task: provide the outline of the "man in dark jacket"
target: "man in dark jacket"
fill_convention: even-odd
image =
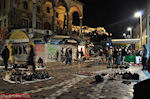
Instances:
[[[30,45],[30,53],[29,53],[27,65],[32,65],[33,69],[34,72],[35,70],[36,69],[34,60],[35,54],[34,50],[33,45]]]
[[[8,64],[9,54],[9,50],[6,45],[4,49],[2,52],[2,56],[5,67],[6,70],[8,68]]]

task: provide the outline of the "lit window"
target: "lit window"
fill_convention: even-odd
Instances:
[[[26,19],[22,19],[22,27],[24,28],[28,28],[28,20]]]
[[[50,7],[47,7],[47,13],[50,13]]]
[[[24,1],[24,9],[28,9],[28,5],[27,1]]]

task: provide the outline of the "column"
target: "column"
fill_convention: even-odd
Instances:
[[[79,36],[82,36],[82,17],[79,17],[80,21],[80,31]]]
[[[32,29],[36,29],[36,0],[33,0],[33,11],[32,15],[33,13],[32,20]]]
[[[149,18],[150,16],[148,14],[147,16],[147,40],[148,50],[150,53],[150,29],[149,25],[150,21]]]
[[[67,33],[69,36],[69,12],[67,10]]]
[[[56,22],[55,24],[56,20],[56,6],[54,4],[53,13],[53,31],[55,34],[56,30]]]

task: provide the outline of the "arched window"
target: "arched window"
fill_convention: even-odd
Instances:
[[[58,12],[56,12],[56,16],[58,19]]]
[[[47,9],[47,13],[50,13],[50,7],[47,7],[46,11]]]
[[[24,9],[28,9],[28,5],[27,1],[24,1]]]

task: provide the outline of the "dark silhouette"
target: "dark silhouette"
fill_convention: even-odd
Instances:
[[[150,79],[148,79],[143,81],[142,81],[134,85],[134,94],[133,92],[134,96],[133,99],[150,99],[149,90],[150,86],[149,88],[150,84]]]
[[[8,68],[8,64],[9,54],[9,50],[6,45],[4,49],[2,52],[2,56],[5,67],[6,70]]]
[[[71,48],[67,48],[65,53],[66,59],[66,66],[68,63],[68,61],[71,66],[72,62],[72,49]]]
[[[142,61],[143,69],[142,67],[143,70],[147,69],[146,64],[148,56],[148,52],[145,45],[143,45],[142,56]]]
[[[40,57],[39,56],[38,63],[43,63],[43,59]]]
[[[30,52],[28,58],[27,65],[32,65],[33,69],[34,72],[36,68],[35,66],[34,57],[35,55],[33,45],[30,45]]]

